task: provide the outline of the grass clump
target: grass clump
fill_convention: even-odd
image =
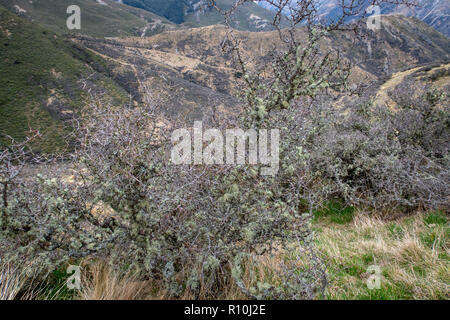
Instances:
[[[44,282],[41,289],[39,291],[39,299],[48,300],[48,299],[55,300],[73,300],[76,296],[78,292],[74,289],[69,289],[67,284],[71,275],[68,271],[69,264],[65,263],[51,272]]]
[[[333,223],[340,224],[350,223],[353,219],[355,210],[352,206],[347,206],[340,200],[333,200],[328,202],[320,209],[315,211],[314,216],[316,221],[325,219]]]
[[[424,217],[424,223],[427,225],[437,224],[444,225],[446,224],[448,220],[444,212],[442,211],[434,211],[427,213]]]
[[[449,231],[441,224],[426,225],[428,215],[418,214],[412,217],[401,218],[393,222],[385,221],[380,218],[358,214],[351,223],[339,225],[321,222],[321,231],[318,235],[318,245],[327,262],[330,279],[330,284],[326,294],[328,299],[373,299],[377,300],[394,299],[448,299],[448,291],[450,259],[448,257]],[[367,268],[374,265],[378,266],[381,272],[379,289],[368,289],[367,281],[371,275]]]

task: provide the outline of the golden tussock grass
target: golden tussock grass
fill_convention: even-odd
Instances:
[[[424,222],[424,214],[401,218],[394,221],[385,221],[378,217],[359,214],[354,219],[352,223],[343,225],[330,225],[320,226],[321,231],[318,237],[319,248],[325,257],[329,266],[330,284],[327,297],[337,299],[449,299],[450,286],[449,233],[449,224],[428,224]],[[369,276],[366,269],[373,264],[381,267],[381,288],[371,290],[367,288],[366,281]]]
[[[33,289],[35,288],[34,281],[34,276],[32,272],[32,263],[27,262],[23,262],[20,264],[15,263],[12,261],[0,261],[0,300],[34,300],[37,296],[38,292]]]
[[[316,223],[318,248],[328,267],[329,283],[326,295],[327,299],[449,299],[450,278],[449,241],[449,223],[431,224],[424,223],[425,215],[420,213],[414,216],[405,217],[392,221],[371,215],[357,214],[351,223],[339,224],[321,221]],[[173,297],[166,291],[162,290],[163,284],[157,281],[137,281],[131,276],[118,276],[104,262],[94,262],[89,265],[88,280],[79,297],[80,299],[107,300],[150,299],[154,300],[161,299],[221,299],[226,300],[247,298],[239,289],[231,277],[231,272],[228,267],[219,274],[220,280],[219,287],[211,288],[200,280],[198,293],[185,290],[179,297]],[[245,264],[243,278],[246,286],[255,285],[256,281],[266,282],[274,284],[282,282],[280,268],[282,262],[286,260],[286,251],[280,247],[272,252]],[[367,279],[371,276],[367,269],[373,265],[379,266],[381,270],[381,288],[370,290],[367,286]],[[185,276],[184,272],[190,272],[192,267],[186,266],[185,270],[179,273],[179,280]],[[304,267],[307,261],[296,261],[299,268]]]
[[[450,230],[448,217],[442,212],[437,218],[422,213],[389,221],[376,216],[358,213],[350,223],[338,224],[322,218],[315,222],[317,248],[327,265],[329,280],[326,296],[329,299],[450,299],[450,265],[449,240]],[[214,299],[230,300],[235,299],[247,299],[231,277],[231,266],[226,266],[216,275],[219,280],[218,286],[212,287],[200,279],[196,293],[186,289],[180,295],[175,297],[165,290],[162,280],[139,280],[132,274],[120,274],[112,269],[106,260],[87,260],[83,262],[82,288],[74,298],[85,300],[120,300],[199,299],[203,300]],[[257,281],[275,284],[282,282],[280,266],[290,258],[284,248],[279,246],[274,250],[252,261],[246,261],[243,272],[243,282],[247,287],[254,286]],[[24,270],[4,262],[0,267],[0,299],[32,299],[38,296],[31,291],[27,291],[29,277]],[[367,280],[371,275],[368,271],[368,266],[379,265],[381,272],[381,288],[369,290]],[[198,266],[186,266],[178,275],[179,283]],[[301,259],[294,262],[300,269],[309,263]]]
[[[211,287],[200,278],[197,291],[193,292],[187,288],[177,297],[172,296],[164,287],[162,280],[155,280],[139,281],[131,274],[120,275],[110,267],[108,262],[100,260],[87,260],[83,264],[84,275],[82,281],[82,288],[77,297],[82,300],[169,300],[173,299],[186,300],[244,300],[249,298],[239,289],[232,277],[231,265],[224,266],[216,276],[218,280],[218,285]],[[272,251],[256,258],[252,261],[248,260],[244,261],[242,278],[244,284],[247,288],[256,286],[258,282],[275,284],[283,282],[281,268],[282,263],[286,263],[286,251],[280,247],[276,247]],[[198,266],[185,266],[185,268],[176,275],[179,283]],[[306,266],[304,261],[293,262],[300,268]]]
[[[169,292],[165,290],[162,280],[149,280],[145,281],[139,280],[131,274],[121,274],[113,270],[107,262],[103,261],[90,261],[84,264],[85,271],[82,281],[82,287],[76,298],[82,300],[166,300],[175,299],[186,300],[199,299],[203,300],[212,299],[230,299],[245,298],[240,293],[238,288],[232,283],[230,278],[226,276],[222,277],[219,292],[213,291],[200,281],[198,293],[194,293],[187,289],[178,297],[171,296]],[[177,278],[181,278],[185,275],[181,271]]]

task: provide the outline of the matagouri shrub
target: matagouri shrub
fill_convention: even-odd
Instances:
[[[119,270],[132,271],[142,279],[161,279],[171,297],[177,297],[187,290],[195,295],[204,290],[219,292],[226,279],[231,277],[247,296],[253,298],[293,299],[312,298],[324,291],[326,280],[323,265],[313,250],[308,211],[298,211],[301,200],[294,191],[300,187],[294,179],[288,183],[283,177],[265,177],[260,175],[257,167],[247,166],[234,167],[176,166],[170,163],[170,142],[165,135],[171,127],[161,122],[152,108],[134,108],[120,109],[103,105],[103,101],[95,101],[85,110],[84,120],[78,122],[77,134],[79,138],[73,162],[79,165],[75,181],[65,181],[63,177],[47,178],[44,174],[35,178],[17,178],[15,188],[11,189],[7,205],[2,206],[2,238],[9,239],[11,249],[2,257],[16,260],[28,258],[36,262],[40,269],[35,272],[45,274],[65,261],[95,255],[108,255],[113,267]],[[253,276],[243,279],[253,262],[263,255],[280,246],[291,253],[280,262],[280,278],[269,281]],[[297,266],[302,260],[302,270]]]
[[[408,82],[392,91],[391,95],[396,104],[394,109],[373,104],[369,102],[348,107],[345,112],[333,110],[322,112],[317,118],[317,127],[309,132],[308,142],[304,147],[312,161],[313,166],[312,171],[319,175],[324,183],[330,186],[335,196],[344,199],[351,205],[364,205],[377,209],[392,209],[399,207],[414,209],[419,207],[434,208],[448,207],[449,201],[448,185],[450,181],[449,162],[449,143],[450,139],[448,95],[430,87],[424,87],[420,83]]]
[[[74,135],[71,142],[75,149],[70,162],[77,173],[73,181],[53,172],[49,161],[40,176],[19,173],[27,159],[25,145],[4,149],[0,155],[0,175],[3,197],[0,208],[0,241],[7,240],[8,248],[1,249],[1,260],[34,260],[40,267],[35,274],[46,274],[64,262],[89,256],[107,256],[116,270],[133,273],[142,280],[158,279],[170,297],[180,297],[187,289],[197,298],[205,289],[213,299],[230,278],[251,299],[310,299],[322,296],[327,283],[325,268],[314,248],[314,235],[311,226],[314,210],[337,198],[349,205],[381,208],[429,206],[435,208],[448,206],[449,159],[448,150],[448,97],[430,89],[428,95],[409,101],[400,87],[392,96],[399,106],[397,110],[374,106],[369,101],[355,103],[344,110],[332,104],[347,86],[350,63],[337,51],[324,52],[319,40],[328,32],[337,30],[340,25],[318,26],[313,25],[315,11],[308,6],[292,7],[291,28],[278,29],[282,45],[274,50],[270,61],[249,62],[240,50],[242,44],[229,28],[224,43],[235,59],[243,89],[244,113],[227,124],[244,128],[280,129],[280,170],[275,176],[262,176],[258,165],[221,166],[193,165],[175,165],[170,162],[172,131],[184,124],[166,120],[160,106],[150,98],[152,92],[141,83],[141,90],[148,94],[139,106],[130,105],[120,108],[109,105],[104,97],[95,97],[73,119]],[[263,277],[253,269],[263,256],[270,255],[281,248],[285,254],[277,260],[277,275]],[[343,15],[357,14],[359,7],[343,9]],[[241,0],[225,16],[229,19],[236,7],[246,2]],[[298,33],[298,26],[309,22],[309,27]],[[280,16],[288,4],[280,1]]]

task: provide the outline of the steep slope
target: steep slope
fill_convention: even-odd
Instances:
[[[410,7],[403,5],[397,5],[386,3],[381,6],[381,13],[385,15],[400,14],[410,17],[416,17],[450,38],[450,1],[446,0],[416,0],[418,6]],[[338,20],[342,15],[341,0],[316,0],[317,12],[320,18],[329,23]],[[259,2],[259,5],[269,10],[273,10],[273,6],[265,2]],[[367,0],[360,6],[364,9],[362,12],[370,5],[372,4],[372,0]],[[348,19],[348,22],[355,20],[358,16]],[[294,3],[299,0],[292,0],[292,3]]]
[[[70,119],[74,110],[87,101],[87,91],[105,93],[118,104],[127,102],[130,94],[134,100],[139,102],[143,88],[149,89],[159,100],[168,117],[175,116],[190,122],[195,119],[203,119],[217,112],[224,114],[238,112],[239,103],[235,96],[240,79],[231,62],[231,57],[220,50],[226,31],[221,25],[189,29],[184,28],[157,34],[151,37],[131,37],[99,38],[83,35],[71,35],[70,41],[61,33],[54,33],[12,13],[1,7],[0,31],[0,72],[0,132],[20,139],[29,126],[41,129],[46,133],[45,145],[40,148],[45,151],[61,148],[64,141],[63,135],[66,129],[61,121]],[[386,16],[381,30],[375,32],[365,29],[365,37],[355,38],[349,34],[331,33],[321,44],[323,49],[336,48],[343,50],[346,58],[354,63],[352,82],[363,83],[375,89],[393,74],[433,63],[450,60],[450,40],[446,37],[417,19],[400,16]],[[237,35],[246,43],[245,54],[256,59],[268,59],[272,51],[280,45],[277,32],[259,32],[237,31]],[[87,79],[87,87],[81,88],[80,79]],[[304,30],[298,29],[298,37],[304,37]],[[447,81],[449,77],[439,77],[439,82]],[[0,143],[7,143],[4,138]]]
[[[188,6],[189,2],[185,0],[116,0],[117,2],[121,2],[127,5],[153,12],[168,19],[169,20],[175,23],[180,24],[184,22],[185,8]]]
[[[323,43],[324,49],[332,47],[342,50],[346,54],[347,58],[363,69],[377,77],[383,77],[415,65],[425,64],[430,62],[450,59],[450,40],[441,34],[417,19],[400,16],[387,16],[381,30],[373,32],[364,28],[362,37],[356,38],[349,33],[334,32],[325,38]],[[203,64],[218,68],[231,67],[230,57],[223,54],[220,45],[225,35],[225,30],[221,25],[202,28],[182,30],[164,33],[143,39],[136,38],[116,39],[120,43],[130,46],[134,46],[197,60]],[[235,32],[238,36],[243,38],[246,44],[244,49],[247,54],[256,58],[268,56],[272,49],[278,46],[279,39],[276,32],[262,32],[258,33],[246,32]],[[169,64],[172,59],[167,54],[164,61]],[[300,28],[297,36],[302,37],[303,33]]]
[[[66,33],[85,34],[97,37],[132,36],[148,36],[156,34],[165,30],[176,28],[174,24],[165,19],[147,11],[128,6],[109,0],[36,0],[32,1],[26,0],[0,0],[0,5],[4,6],[13,12],[58,33]],[[66,21],[69,15],[65,12],[70,5],[78,5],[81,10],[81,30],[68,30],[66,26]]]
[[[62,122],[71,118],[75,109],[85,103],[89,91],[98,93],[105,92],[115,101],[126,101],[126,92],[111,79],[96,72],[93,67],[97,69],[104,68],[104,62],[100,59],[56,34],[13,14],[0,5],[0,134],[0,145],[10,142],[4,135],[9,135],[16,139],[22,139],[29,128],[40,130],[44,137],[41,144],[36,145],[37,150],[44,151],[54,151],[62,149],[65,145],[65,140],[64,136],[67,132],[67,127]],[[83,79],[87,79],[84,84],[79,81]]]
[[[420,7],[409,11],[407,14],[409,16],[414,16],[418,18],[434,28],[448,37],[450,37],[450,1],[444,0],[422,0]]]
[[[135,79],[158,100],[160,105],[168,118],[175,118],[189,122],[202,119],[206,116],[212,116],[216,111],[222,114],[236,111],[239,102],[234,96],[232,83],[234,72],[233,68],[212,65],[205,61],[180,54],[157,50],[159,45],[155,45],[155,49],[144,40],[149,38],[121,38],[100,40],[86,37],[77,39],[81,45],[88,48],[108,61],[108,72],[131,83]],[[135,71],[134,76],[124,73],[131,69]],[[184,30],[181,34],[194,30],[202,30],[203,28]],[[133,94],[139,100],[139,92],[134,89]],[[172,35],[171,32],[164,35]],[[195,40],[191,43],[195,46]]]
[[[139,77],[162,98],[168,116],[181,115],[188,120],[199,119],[213,111],[217,106],[225,112],[233,112],[239,103],[232,97],[238,92],[237,85],[240,81],[233,66],[231,57],[223,53],[220,45],[225,36],[226,28],[219,25],[207,27],[172,31],[145,38],[134,37],[99,40],[86,38],[80,40],[83,45],[113,60],[135,65],[136,69],[140,71]],[[375,33],[366,29],[365,36],[359,39],[337,32],[329,35],[322,44],[324,50],[334,47],[343,51],[347,59],[355,64],[351,80],[355,83],[362,83],[375,88],[394,73],[417,66],[450,59],[450,40],[419,20],[400,16],[388,16],[381,31]],[[274,48],[280,45],[276,32],[246,32],[242,31],[235,34],[245,42],[245,55],[258,59],[267,59]],[[301,28],[298,32],[299,37],[305,36]],[[111,73],[121,73],[114,69]]]
[[[411,68],[418,65],[425,64],[437,61],[445,61],[450,59],[450,39],[435,30],[416,18],[410,18],[400,15],[390,15],[384,17],[381,29],[374,32],[364,28],[364,36],[356,40],[337,32],[332,34],[330,38],[332,46],[342,48],[350,60],[359,65],[367,71],[380,77],[384,77],[396,72]]]
[[[450,36],[450,1],[446,0],[418,0],[417,2],[418,6],[414,7],[410,7],[403,5],[383,4],[381,7],[381,13],[385,15],[400,14],[410,17],[416,17],[447,36]],[[337,18],[341,11],[339,7],[340,0],[318,0],[319,4],[318,12],[322,18],[332,21]],[[369,6],[371,1],[367,0],[363,7],[366,8]]]
[[[189,27],[195,27],[215,25],[223,22],[223,17],[218,11],[209,5],[210,0],[120,0],[125,4],[150,11],[165,17],[171,21],[178,24],[183,24]],[[252,2],[248,2],[240,7],[235,14],[233,18],[235,20],[234,27],[240,30],[255,31],[263,31],[272,30],[271,23],[273,19],[274,15],[271,11],[263,8]],[[216,3],[219,8],[223,10],[229,10],[235,2],[235,0],[217,0]]]

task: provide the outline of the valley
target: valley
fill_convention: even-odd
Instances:
[[[133,31],[126,25],[118,25],[120,29],[105,24],[103,32],[97,26],[103,24],[101,19],[90,19],[103,6],[98,3],[87,4],[79,3],[84,9],[84,27],[81,34],[61,34],[61,29],[64,24],[63,0],[55,6],[46,1],[48,7],[18,1],[7,5],[14,11],[17,6],[23,9],[17,18],[3,10],[3,15],[7,15],[34,30],[42,28],[31,24],[28,19],[39,23],[50,7],[59,12],[59,20],[48,20],[41,25],[50,28],[47,37],[55,31],[53,38],[60,38],[67,47],[72,60],[76,63],[84,65],[84,77],[92,75],[100,81],[109,83],[101,86],[103,91],[116,92],[120,101],[133,100],[137,103],[142,101],[142,86],[149,88],[161,104],[168,119],[175,116],[188,122],[216,113],[237,115],[240,109],[237,95],[240,81],[230,55],[222,51],[221,47],[226,31],[225,27],[218,25],[196,28],[181,27],[141,9],[137,9],[112,2],[104,6],[108,13],[104,18],[111,22],[109,15],[117,15],[122,23],[128,21],[135,26]],[[323,52],[330,48],[344,52],[346,59],[354,65],[350,82],[367,87],[379,86],[393,74],[428,64],[448,61],[450,57],[450,40],[421,22],[400,16],[385,16],[383,29],[376,33],[366,30],[363,38],[353,39],[338,33],[331,34],[322,41]],[[64,130],[61,121],[67,120],[80,99],[76,93],[79,86],[72,82],[69,90],[67,85],[55,85],[59,80],[52,80],[43,86],[43,90],[26,101],[24,96],[18,96],[14,102],[9,102],[5,106],[20,105],[39,105],[42,100],[47,101],[42,110],[50,123],[61,127],[48,135],[55,137],[60,136]],[[269,59],[269,55],[279,45],[275,31],[257,32],[240,31],[236,34],[245,42],[245,54],[252,59]],[[6,119],[12,123],[5,127],[6,133],[18,139],[28,128],[24,111],[6,112],[10,114]],[[64,71],[50,61],[36,67],[45,72],[71,77],[70,71]],[[6,47],[8,40],[14,32],[7,20],[2,18],[5,54],[13,47]],[[162,22],[161,28],[151,28],[156,34],[149,36],[148,23]],[[41,34],[30,42],[31,46],[43,45],[36,42],[48,32],[42,29]],[[58,138],[51,138],[52,143],[57,143]],[[98,85],[89,81],[92,88]],[[15,65],[19,69],[24,65]],[[80,70],[76,77],[80,79]],[[142,28],[147,28],[145,35]],[[303,37],[300,30],[298,36]],[[134,17],[139,18],[133,22]]]

